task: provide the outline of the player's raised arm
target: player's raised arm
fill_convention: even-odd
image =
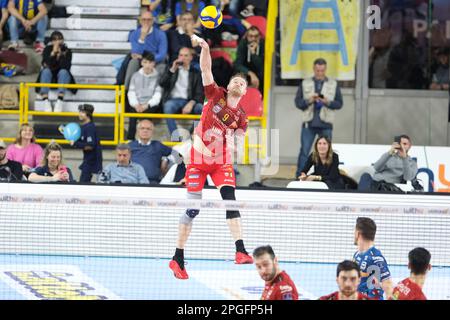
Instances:
[[[199,45],[202,49],[201,48],[200,59],[200,67],[202,74],[203,85],[206,86],[210,85],[215,82],[213,77],[212,70],[212,62],[210,53],[210,49],[208,43],[203,39],[194,34],[191,38],[193,42],[197,41]]]

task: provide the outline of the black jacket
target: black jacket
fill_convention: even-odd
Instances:
[[[62,69],[66,69],[70,73],[71,79],[70,84],[76,84],[75,80],[73,76],[70,71],[72,58],[72,53],[70,49],[64,44],[61,49],[62,53],[58,60],[54,55],[52,58],[51,54],[53,50],[53,45],[48,45],[44,48],[42,62],[42,68],[48,68],[52,71],[53,75],[52,83],[58,83],[57,76],[58,72]],[[41,82],[40,80],[42,69],[38,76],[37,83]],[[70,89],[74,94],[78,91],[75,89]],[[40,88],[36,88],[36,92],[38,93],[40,92]]]
[[[188,100],[193,100],[197,103],[204,103],[204,92],[203,88],[201,75],[198,70],[191,66],[189,70],[188,98]],[[162,98],[162,103],[164,103],[170,99],[170,94],[172,90],[175,86],[178,76],[178,69],[173,73],[169,70],[171,66],[168,66],[162,76],[161,75],[160,84],[164,91]]]

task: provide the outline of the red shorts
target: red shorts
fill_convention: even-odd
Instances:
[[[229,164],[188,164],[186,168],[186,185],[189,192],[198,192],[202,190],[206,179],[208,174],[210,175],[214,183],[217,187],[224,185],[236,187],[236,183],[233,165]]]

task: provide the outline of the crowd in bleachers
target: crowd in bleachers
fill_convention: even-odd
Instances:
[[[267,12],[267,1],[239,0],[215,0],[209,1],[187,0],[174,1],[168,0],[151,0],[149,7],[143,7],[135,30],[130,30],[128,40],[132,48],[123,61],[116,77],[117,84],[125,84],[127,111],[134,113],[201,114],[204,96],[198,62],[199,46],[190,40],[193,33],[208,40],[212,49],[213,71],[216,82],[225,87],[233,73],[240,72],[247,75],[249,84],[255,90],[262,90],[263,78],[265,19]],[[180,154],[152,139],[153,123],[149,120],[138,121],[130,117],[128,134],[129,144],[116,149],[117,163],[108,165],[104,171],[98,134],[93,119],[94,106],[83,104],[79,108],[82,134],[80,139],[71,145],[83,151],[83,160],[80,166],[81,174],[79,182],[91,182],[94,174],[101,174],[96,178],[102,182],[158,183],[168,169],[167,163],[180,165],[180,161],[169,161],[165,158],[172,154],[172,159],[181,159]],[[19,37],[26,46],[34,43],[36,54],[42,54],[42,66],[36,82],[68,84],[76,82],[71,73],[72,51],[64,42],[64,32],[54,31],[45,39],[50,15],[44,3],[52,1],[33,0],[27,1],[1,0],[2,14],[0,40],[9,40],[6,52],[23,55]],[[36,142],[32,125],[25,124],[20,128],[18,136],[14,143],[7,147],[6,166],[16,166],[15,161],[21,164],[22,173],[7,174],[2,178],[10,180],[51,181],[74,181],[71,172],[62,162],[63,149],[55,143],[50,143],[44,152]],[[217,29],[209,30],[200,25],[199,14],[206,5],[216,5],[223,12],[223,22]],[[57,100],[53,105],[49,98],[49,87],[36,88],[44,102],[44,112],[63,112],[66,89],[57,89]],[[178,132],[175,120],[167,118],[167,126],[170,134]],[[133,178],[119,179],[127,171],[136,173]],[[181,181],[181,165],[176,174],[170,180]],[[251,90],[248,99],[262,99]],[[144,169],[145,179],[136,174]],[[174,140],[182,141],[178,135]],[[68,173],[62,175],[61,170]]]

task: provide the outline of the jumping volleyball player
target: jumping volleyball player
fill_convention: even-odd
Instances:
[[[211,69],[212,64],[209,47],[206,41],[194,35],[193,40],[198,42],[201,47],[200,65],[205,94],[208,103],[204,106],[200,122],[194,133],[193,145],[191,149],[191,163],[186,166],[186,182],[189,199],[202,199],[202,191],[207,175],[209,174],[224,200],[235,200],[235,176],[231,159],[231,147],[226,144],[234,140],[234,135],[243,134],[247,127],[248,120],[239,103],[242,96],[246,93],[247,83],[245,76],[237,74],[231,78],[226,90],[215,83]],[[189,279],[184,264],[184,248],[191,231],[193,220],[199,213],[199,209],[188,209],[181,217],[179,223],[179,231],[176,251],[169,265],[170,269],[174,272],[174,276],[179,279]],[[236,245],[235,264],[253,264],[253,258],[246,252],[242,237],[242,230],[239,210],[226,210],[226,220]]]

